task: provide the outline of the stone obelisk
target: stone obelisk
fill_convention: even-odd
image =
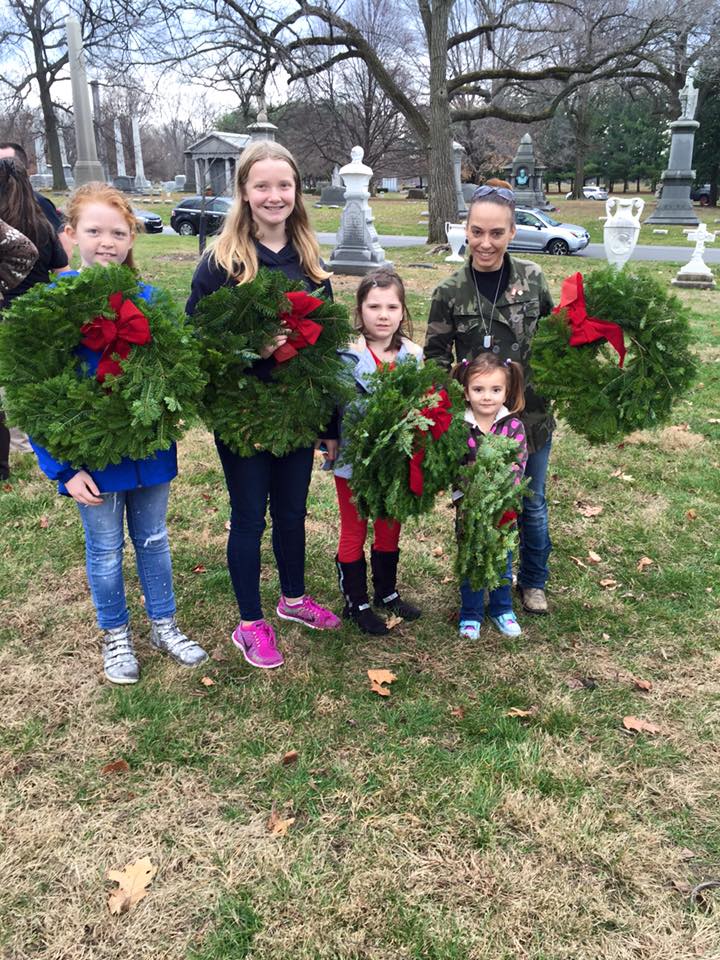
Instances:
[[[646,219],[645,223],[662,224],[683,224],[697,226],[700,222],[693,209],[690,193],[696,174],[692,167],[695,134],[700,124],[694,119],[697,106],[698,91],[694,84],[694,72],[691,68],[688,72],[685,85],[680,94],[681,116],[670,124],[671,134],[670,154],[667,169],[661,174],[662,194],[654,212]]]
[[[123,177],[127,176],[126,171],[121,127],[119,118],[114,120],[114,138],[116,154],[117,176]]]
[[[75,184],[80,185],[93,181],[104,181],[103,169],[98,159],[96,143],[94,136],[89,89],[83,56],[81,29],[78,20],[73,17],[68,17],[67,25],[68,51],[73,103],[77,150],[77,158],[74,170]]]

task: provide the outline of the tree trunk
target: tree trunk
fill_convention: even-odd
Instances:
[[[53,191],[66,191],[67,187],[61,158],[56,117],[53,109],[50,86],[44,63],[42,34],[39,29],[33,28],[31,32],[36,72],[49,155],[53,176]]]
[[[428,147],[429,189],[429,231],[428,242],[433,243],[446,243],[445,222],[455,222],[458,216],[453,173],[452,132],[448,102],[447,77],[447,52],[448,18],[452,0],[438,0],[433,5],[431,17],[425,21],[430,57],[429,85],[430,89],[430,131]]]

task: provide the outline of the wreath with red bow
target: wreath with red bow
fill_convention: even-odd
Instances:
[[[199,351],[185,316],[165,291],[154,289],[149,301],[140,296],[137,276],[128,267],[113,264],[88,268],[78,275],[59,278],[55,285],[37,285],[11,303],[0,324],[0,383],[5,389],[4,405],[11,420],[60,461],[68,461],[72,467],[99,470],[126,457],[138,460],[168,448],[184,432],[186,421],[196,415],[198,398],[204,384],[199,365]]]
[[[572,428],[593,443],[609,442],[633,431],[657,427],[669,420],[675,400],[687,390],[696,375],[696,363],[691,351],[692,338],[687,313],[680,300],[647,271],[609,266],[597,269],[584,278],[578,273],[564,280],[560,304],[551,315],[543,319],[533,340],[530,378],[536,391],[554,402],[558,412]]]
[[[381,366],[368,380],[369,397],[355,400],[346,410],[343,422],[342,461],[352,466],[351,487],[359,514],[367,518],[390,518],[401,522],[430,511],[440,490],[449,486],[457,475],[466,449],[466,429],[463,421],[465,405],[462,387],[432,361],[420,368],[412,358],[391,369]]]
[[[199,302],[193,318],[201,347],[201,363],[208,382],[202,398],[201,414],[205,422],[237,456],[249,456],[264,449],[279,457],[299,448],[312,445],[330,421],[337,404],[348,396],[352,388],[338,350],[349,342],[353,333],[345,307],[308,294],[300,283],[289,280],[281,271],[262,268],[251,282],[221,288]],[[280,334],[288,334],[288,341],[263,363],[260,352]]]

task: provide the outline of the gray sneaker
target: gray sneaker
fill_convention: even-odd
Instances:
[[[114,684],[135,684],[140,678],[140,667],[134,651],[129,623],[120,627],[110,629],[104,632],[102,647],[105,678]]]
[[[186,637],[176,624],[175,616],[151,621],[151,633],[150,642],[157,649],[169,655],[174,661],[183,666],[193,667],[202,663],[208,659],[208,655],[200,645]]]

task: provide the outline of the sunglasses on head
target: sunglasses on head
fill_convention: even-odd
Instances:
[[[484,197],[495,194],[504,201],[514,206],[515,202],[515,196],[512,190],[502,187],[498,187],[487,185],[481,185],[472,193],[471,202],[473,202]]]

